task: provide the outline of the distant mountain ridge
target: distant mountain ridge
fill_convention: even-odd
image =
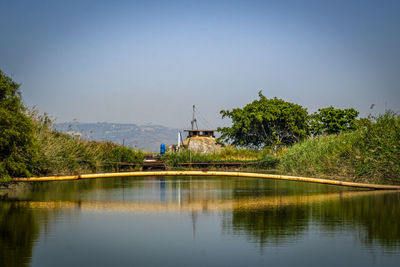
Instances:
[[[79,136],[83,139],[101,141],[111,141],[117,143],[122,144],[124,140],[126,146],[129,146],[133,148],[142,149],[151,152],[158,152],[161,142],[167,145],[176,144],[177,142],[177,134],[180,130],[183,134],[183,129],[171,128],[159,125],[141,125],[121,123],[109,123],[105,122],[91,123],[66,122],[64,123],[56,123],[53,125],[53,129],[73,135]]]

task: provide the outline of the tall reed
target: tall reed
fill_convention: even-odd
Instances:
[[[349,177],[353,180],[358,181],[392,184],[400,184],[400,116],[388,110],[387,112],[375,118],[364,119],[360,122],[357,130],[349,132],[312,138],[294,145],[284,150],[280,159],[280,164],[282,172],[294,174],[316,176]]]
[[[39,115],[37,111],[33,110],[30,115],[35,125],[35,133],[40,145],[40,159],[35,168],[34,175],[56,175],[69,174],[86,173],[106,171],[115,171],[119,169],[121,162],[131,163],[140,166],[143,161],[143,155],[142,151],[137,151],[129,147],[124,147],[121,145],[110,142],[100,141],[92,141],[84,140],[56,131],[51,128],[52,120],[45,114]]]

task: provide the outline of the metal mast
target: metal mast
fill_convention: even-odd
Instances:
[[[197,119],[195,117],[195,105],[193,105],[192,121],[191,122],[191,129],[194,130],[194,124],[196,125],[196,129],[198,130]]]

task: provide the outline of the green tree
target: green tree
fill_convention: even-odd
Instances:
[[[338,133],[343,131],[352,130],[356,129],[356,119],[359,113],[359,112],[352,108],[346,109],[336,109],[331,106],[330,107],[319,109],[318,112],[313,113],[310,117],[310,130],[313,135],[328,134],[333,134]]]
[[[25,108],[22,103],[21,96],[19,89],[19,85],[13,81],[0,70],[0,180],[8,180],[14,176],[31,176],[34,163],[38,157],[38,145],[34,135],[33,124],[29,117],[25,114]]]
[[[254,101],[243,108],[235,108],[231,111],[227,110],[221,110],[222,118],[229,117],[232,121],[232,127],[217,128],[221,134],[220,141],[226,142],[230,142],[234,145],[258,148],[268,146],[275,150],[280,145],[290,145],[298,141],[307,136],[308,132],[308,114],[307,110],[299,105],[276,98],[268,99],[259,91],[259,99]]]

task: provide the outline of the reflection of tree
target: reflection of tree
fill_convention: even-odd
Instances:
[[[371,196],[363,196],[355,198],[344,199],[339,201],[331,201],[319,207],[315,206],[313,209],[313,217],[317,220],[323,222],[322,226],[331,230],[335,230],[339,228],[343,228],[343,224],[356,228],[361,228],[358,232],[361,240],[364,244],[373,244],[378,242],[381,245],[388,248],[396,248],[400,249],[400,197],[400,193],[390,193],[388,194],[382,194]]]
[[[248,238],[255,242],[259,243],[261,247],[269,243],[279,244],[292,240],[305,232],[310,224],[315,223],[323,230],[329,230],[329,232],[346,230],[350,228],[351,231],[359,234],[360,241],[365,244],[379,244],[390,249],[396,249],[400,248],[400,222],[398,219],[400,216],[400,194],[390,194],[383,194],[363,195],[338,199],[330,199],[320,202],[292,204],[288,206],[284,205],[270,208],[267,207],[261,210],[241,209],[234,209],[230,215],[227,211],[224,215],[223,227],[225,232],[233,231],[233,234],[241,234],[245,233]]]
[[[251,210],[233,210],[231,217],[225,217],[223,225],[225,227],[229,227],[227,219],[231,219],[233,234],[240,234],[245,233],[250,240],[257,243],[262,247],[266,244],[269,243],[277,244],[286,242],[290,239],[292,239],[307,230],[309,214],[309,210],[307,206],[300,206],[295,205],[291,206],[288,206],[272,208],[268,208],[264,210],[253,211]]]
[[[0,201],[0,262],[7,261],[9,266],[20,266],[29,265],[33,244],[38,237],[39,231],[52,222],[56,213],[91,210],[138,212],[158,212],[172,211],[187,212],[192,215],[193,234],[195,234],[197,225],[201,222],[200,217],[208,212],[221,212],[223,216],[222,226],[225,233],[236,235],[244,235],[251,241],[264,247],[268,244],[274,245],[294,241],[309,231],[311,225],[315,224],[321,231],[334,232],[347,231],[358,234],[360,241],[365,244],[380,244],[389,249],[400,249],[400,243],[400,194],[361,191],[353,192],[327,186],[302,183],[284,183],[260,180],[216,179],[204,180],[204,178],[193,179],[166,178],[162,190],[165,190],[165,201],[160,200],[161,188],[158,177],[149,177],[137,179],[103,179],[30,184],[26,191],[7,195],[9,199],[21,201]],[[144,197],[132,197],[136,194]],[[176,196],[181,193],[181,199]]]
[[[39,228],[38,221],[32,211],[28,209],[19,207],[11,202],[1,202],[0,207],[0,262],[7,263],[6,266],[29,266],[32,253],[33,242],[38,238],[39,232]]]

